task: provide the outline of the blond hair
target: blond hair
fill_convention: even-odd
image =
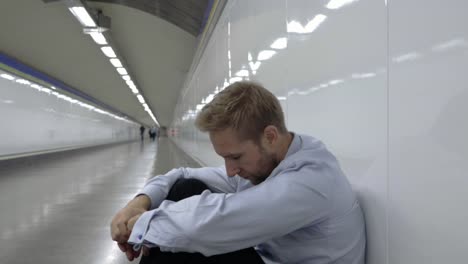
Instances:
[[[272,125],[276,127],[280,133],[285,134],[287,130],[285,125],[284,116],[281,106],[277,98],[268,90],[261,85],[257,83],[249,81],[240,81],[232,84],[216,95],[212,101],[203,107],[195,121],[195,125],[203,132],[214,132],[224,130],[230,128],[236,132],[240,140],[251,140],[258,142],[266,126]]]

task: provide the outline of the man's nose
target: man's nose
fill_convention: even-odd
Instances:
[[[227,160],[225,162],[226,171],[228,176],[231,177],[232,177],[238,174],[239,170],[239,169],[234,162]]]

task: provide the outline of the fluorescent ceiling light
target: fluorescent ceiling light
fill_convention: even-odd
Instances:
[[[328,17],[322,14],[317,14],[312,20],[307,23],[305,27],[303,26],[298,22],[293,20],[287,24],[287,32],[294,33],[304,34],[311,33],[316,30],[321,23]]]
[[[279,38],[276,40],[274,42],[270,47],[273,49],[285,49],[287,46],[287,38],[285,37],[281,38]]]
[[[210,94],[210,96],[209,94],[205,100],[206,103],[210,103],[213,99],[214,98],[214,94]]]
[[[309,33],[314,31],[314,30],[328,17],[322,14],[318,14],[310,21],[309,22],[305,27],[306,33]]]
[[[135,86],[134,82],[132,80],[128,80],[127,82],[126,80],[127,85],[130,86]]]
[[[123,75],[127,75],[128,74],[125,68],[121,67],[119,68],[117,68],[117,70],[119,73],[119,74]]]
[[[257,59],[261,61],[263,60],[267,60],[271,58],[275,53],[276,55],[276,51],[268,50],[265,50],[261,51],[258,55]]]
[[[326,7],[329,9],[338,9],[344,6],[356,1],[357,0],[330,0]]]
[[[249,75],[249,74],[248,70],[244,69],[241,70],[236,73],[237,76],[244,77],[248,77]]]
[[[111,58],[115,58],[116,56],[116,55],[113,49],[109,46],[104,46],[106,47],[101,47],[102,52],[108,57]]]
[[[344,81],[340,79],[336,79],[338,80],[333,80],[329,81],[329,84],[332,85],[336,85],[337,84],[345,82]]]
[[[122,67],[122,64],[120,60],[116,58],[112,58],[111,60],[110,58],[110,62],[111,62],[113,66],[117,68],[118,67]]]
[[[88,27],[96,27],[97,25],[84,7],[70,7],[69,9],[74,16],[78,19],[83,26]]]
[[[376,75],[376,73],[372,72],[368,73],[364,73],[360,74],[358,73],[352,74],[351,78],[352,77],[354,79],[361,79],[375,77]]]
[[[138,89],[134,86],[131,86],[129,87],[134,94],[138,94],[139,93]]]
[[[12,80],[16,79],[12,76],[7,74],[2,74],[0,75],[3,79],[4,78],[8,80]]]
[[[125,75],[121,77],[126,81],[130,81],[131,79],[132,78],[128,75]]]
[[[233,77],[232,79],[231,77],[229,81],[231,84],[235,82],[242,81],[242,78],[240,77]]]
[[[140,94],[139,94],[136,96],[139,101],[139,102],[143,104],[145,101],[142,95]]]
[[[46,93],[50,94],[52,90],[47,88],[42,87],[41,91],[43,92],[47,92]]]
[[[91,35],[91,36],[95,42],[99,45],[103,45],[107,44],[107,42],[103,34],[102,33],[94,32],[93,32],[89,34]]]
[[[304,31],[304,27],[297,21],[293,20],[293,21],[288,22],[287,27],[287,32],[292,33],[303,33]]]
[[[277,99],[280,100],[285,100],[288,99],[284,96],[278,96]]]
[[[397,63],[400,63],[406,61],[410,61],[415,60],[423,56],[419,53],[415,52],[409,52],[411,53],[404,54],[400,56],[392,58],[392,62],[393,61]]]
[[[33,88],[38,90],[41,91],[41,86],[40,86],[36,84],[31,84],[30,86]]]
[[[18,79],[15,81],[21,84],[25,84],[27,85],[31,84],[29,81],[22,79]]]
[[[260,61],[256,61],[255,63],[251,61],[250,63],[249,61],[249,65],[252,71],[257,71],[261,64],[261,62]]]
[[[458,47],[466,47],[468,43],[467,42],[466,40],[462,39],[453,39],[448,41],[437,45],[432,48],[433,51],[438,51],[438,52],[447,50],[452,49]]]

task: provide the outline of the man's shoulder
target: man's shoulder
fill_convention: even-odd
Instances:
[[[310,161],[317,159],[317,155],[319,157],[324,154],[330,154],[324,143],[320,140],[312,136],[301,134],[297,134],[294,136],[298,137],[299,145],[296,151],[287,156],[285,160],[289,160],[296,161],[300,160],[305,162]]]
[[[305,134],[301,134],[297,133],[295,135],[299,138],[302,144],[302,148],[305,149],[311,149],[320,147],[324,147],[324,143],[319,139],[313,136]]]
[[[335,165],[336,159],[334,155],[330,152],[322,141],[314,137],[308,135],[300,134],[296,134],[298,140],[300,145],[294,152],[289,155],[281,162],[279,166],[281,171],[293,169],[299,171],[306,168],[310,166],[314,168],[320,167],[326,164],[331,165],[331,164]]]

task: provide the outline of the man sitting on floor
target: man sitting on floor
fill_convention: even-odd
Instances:
[[[261,85],[251,82],[238,82],[231,85],[215,96],[213,100],[204,107],[196,119],[196,124],[199,129],[208,133],[214,149],[225,161],[225,166],[217,168],[178,168],[150,179],[139,194],[117,213],[111,224],[111,236],[131,261],[143,250],[145,255],[140,263],[263,263],[262,259],[282,263],[310,263],[363,264],[365,255],[365,227],[362,211],[347,179],[334,156],[328,151],[322,142],[310,136],[290,132],[286,129],[283,112],[277,98]]]

